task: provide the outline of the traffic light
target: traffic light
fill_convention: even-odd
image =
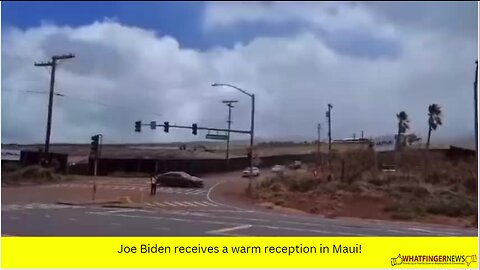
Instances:
[[[150,126],[152,130],[156,129],[156,121],[151,121],[150,124]]]
[[[92,142],[91,143],[91,150],[93,153],[97,153],[99,144],[99,135],[95,135],[91,137]]]
[[[141,132],[141,121],[136,121],[135,124],[135,132]]]
[[[164,132],[168,133],[169,131],[169,122],[164,122]]]
[[[197,135],[197,124],[195,123],[193,124],[192,125],[192,134]]]

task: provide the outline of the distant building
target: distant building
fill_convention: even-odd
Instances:
[[[21,151],[17,149],[3,149],[2,147],[1,152],[1,160],[4,161],[17,161],[19,162],[21,158]]]

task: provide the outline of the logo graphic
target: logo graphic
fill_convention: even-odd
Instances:
[[[401,265],[403,262],[401,255],[402,254],[398,254],[398,257],[394,258],[391,258],[391,265],[393,266],[397,265]]]
[[[466,256],[465,258],[465,262],[469,267],[470,263],[475,262],[477,262],[477,256],[475,255],[469,255],[471,256]]]
[[[409,265],[424,265],[428,264],[441,265],[465,265],[465,263],[468,268],[472,263],[477,263],[477,255],[408,255],[406,256],[399,253],[398,256],[391,258],[391,266],[395,266],[404,264]]]

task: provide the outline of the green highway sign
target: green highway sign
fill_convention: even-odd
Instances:
[[[206,139],[219,140],[228,140],[228,136],[226,135],[209,134],[208,134],[206,135]]]

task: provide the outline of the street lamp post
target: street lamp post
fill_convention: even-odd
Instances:
[[[248,191],[251,191],[252,186],[253,166],[253,154],[254,134],[254,123],[255,103],[255,95],[251,94],[240,88],[230,84],[216,83],[215,83],[211,85],[214,86],[224,86],[236,89],[237,90],[250,97],[251,99],[251,119],[250,140],[250,165],[249,182]]]

